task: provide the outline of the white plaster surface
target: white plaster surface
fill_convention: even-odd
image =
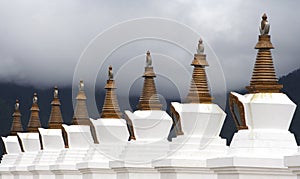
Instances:
[[[20,145],[18,139],[18,137],[16,136],[8,136],[6,137],[1,137],[3,141],[5,149],[6,149],[7,154],[17,154],[21,153],[21,150]]]
[[[170,116],[164,111],[160,110],[140,110],[136,111],[133,113],[130,111],[126,110],[125,113],[127,116],[132,122],[134,129],[136,140],[152,142],[162,141],[163,140],[167,140],[168,135],[172,125],[172,120]]]
[[[72,149],[78,148],[78,149],[82,148],[84,149],[88,149],[90,145],[94,143],[91,133],[90,128],[90,126],[82,125],[66,125],[64,124],[62,125],[67,134],[68,144],[69,148],[74,148]]]
[[[285,93],[258,93],[242,95],[234,92],[230,93],[237,96],[240,102],[242,102],[245,109],[245,113],[246,123],[249,129],[271,129],[288,130],[290,126],[294,113],[296,106],[288,97]]]
[[[123,143],[128,141],[129,136],[129,132],[127,128],[126,120],[124,119],[119,119],[103,118],[99,118],[101,119],[93,120],[95,119],[90,119],[96,131],[97,138],[100,144],[101,143]]]
[[[65,146],[62,135],[62,130],[60,129],[48,129],[40,128],[38,129],[42,139],[43,150],[60,150],[64,148]]]
[[[40,150],[41,148],[40,144],[39,133],[17,133],[17,134],[19,137],[21,141],[24,151],[25,152],[36,152]]]

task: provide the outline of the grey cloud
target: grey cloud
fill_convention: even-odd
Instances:
[[[231,1],[184,1],[180,0],[171,2],[161,1],[90,1],[78,0],[54,1],[50,0],[38,1],[0,1],[0,58],[1,63],[0,70],[0,80],[31,84],[38,87],[53,86],[54,84],[63,85],[71,84],[75,67],[81,54],[91,40],[102,31],[117,23],[135,18],[146,17],[159,17],[173,19],[189,26],[199,32],[207,44],[211,46],[223,67],[228,89],[240,88],[248,84],[254,63],[256,52],[253,48],[257,40],[260,17],[264,11],[268,14],[271,25],[272,42],[276,46],[273,52],[274,62],[279,76],[283,75],[299,67],[299,56],[298,43],[300,27],[298,6],[300,2],[296,1],[281,1],[263,2],[258,0],[252,1],[235,0]],[[117,54],[115,58],[129,57],[138,53],[122,51],[123,54]],[[161,53],[169,54],[169,46],[159,48]],[[181,58],[188,58],[186,67],[188,70],[191,59],[188,55]],[[144,51],[147,47],[137,48],[137,51]],[[186,34],[178,34],[183,40]],[[106,76],[105,70],[98,72]],[[188,50],[194,51],[196,47],[196,43],[194,48]],[[133,33],[139,29],[132,29]],[[117,66],[117,61],[112,64]],[[105,81],[103,76],[101,80]]]

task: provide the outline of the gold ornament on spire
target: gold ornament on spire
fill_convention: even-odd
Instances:
[[[83,80],[80,80],[79,89],[79,91],[84,91],[84,85]]]
[[[204,49],[203,40],[200,38],[198,42],[197,54],[200,54],[198,55],[203,54],[204,54]]]
[[[268,33],[269,35],[270,25],[267,19],[267,15],[264,13],[262,17],[261,25],[260,30],[260,34],[263,35],[268,35]]]
[[[108,78],[109,80],[113,80],[113,78],[114,74],[113,76],[112,66],[110,64],[108,72]]]
[[[58,98],[58,87],[56,85],[54,88],[54,98]]]
[[[151,67],[152,65],[152,58],[151,57],[150,52],[148,49],[146,56],[146,67]]]

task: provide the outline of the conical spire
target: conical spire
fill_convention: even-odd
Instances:
[[[194,66],[193,74],[192,76],[191,85],[186,101],[188,103],[212,103],[212,98],[209,91],[208,86],[206,74],[205,67],[208,66],[208,62],[206,60],[206,54],[204,54],[204,48],[202,39],[200,39],[198,45],[197,54],[194,55],[194,60],[193,60],[191,65]]]
[[[79,91],[76,98],[76,104],[74,112],[73,120],[73,124],[76,125],[80,124],[81,125],[90,125],[90,123],[88,113],[86,103],[86,98],[87,100],[84,90],[84,85],[83,80],[81,80],[79,86]]]
[[[266,14],[265,13],[262,17],[260,32],[258,43],[256,44],[255,49],[258,49],[258,51],[254,68],[251,81],[250,80],[250,85],[245,88],[251,93],[279,93],[283,86],[279,84],[276,75],[273,63],[272,56],[270,49],[274,48],[270,40],[271,36],[269,35],[268,35],[270,27],[270,24],[268,23]]]
[[[49,128],[52,129],[61,129],[63,121],[60,107],[61,105],[60,101],[58,97],[58,89],[56,85],[54,88],[54,97],[52,102],[51,103],[52,107],[49,122]]]
[[[100,114],[101,118],[115,118],[119,119],[122,118],[122,114],[120,111],[117,99],[115,92],[116,87],[113,79],[113,75],[112,66],[110,66],[108,72],[108,78],[107,83],[105,87],[106,91],[106,94],[104,104],[102,109],[102,113]]]
[[[12,117],[13,115],[13,121],[11,129],[10,135],[17,135],[17,132],[23,132],[23,130],[21,122],[21,114],[19,108],[19,100],[16,100],[14,113],[13,113]]]
[[[156,89],[154,79],[156,76],[153,70],[152,61],[152,59],[149,51],[147,51],[146,60],[146,64],[145,71],[143,76],[144,78],[144,82],[142,94],[140,97],[138,107],[139,110],[160,110],[162,109],[162,105],[159,100]]]
[[[33,103],[31,109],[30,108],[31,112],[30,119],[29,119],[27,131],[30,132],[38,132],[38,128],[41,127],[39,115],[39,111],[38,100],[37,93],[34,93],[33,99]]]

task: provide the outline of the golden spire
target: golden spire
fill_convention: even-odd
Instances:
[[[39,115],[39,111],[38,100],[37,93],[34,93],[33,99],[33,103],[31,109],[30,108],[31,112],[30,119],[29,119],[27,131],[30,132],[38,132],[38,128],[42,126],[41,125]]]
[[[207,61],[206,60],[206,54],[204,54],[204,48],[202,39],[200,39],[198,43],[197,55],[196,53],[194,56],[194,60],[193,60],[191,65],[195,67],[194,68],[191,82],[191,86],[188,94],[186,100],[187,103],[212,103],[212,98],[209,91],[205,68],[207,66],[209,66]]]
[[[279,93],[283,86],[279,84],[276,75],[273,63],[272,56],[270,49],[274,48],[270,40],[271,36],[269,35],[268,35],[270,27],[269,23],[268,23],[266,14],[262,15],[262,20],[260,29],[260,33],[258,42],[254,48],[259,50],[258,51],[254,68],[251,81],[250,80],[250,85],[245,88],[251,93]]]
[[[58,95],[59,92],[57,86],[55,86],[54,89],[54,97],[52,102],[51,103],[52,107],[49,122],[49,128],[52,129],[61,129],[63,121],[60,107],[61,105]]]
[[[115,93],[115,89],[116,89],[114,81],[113,76],[112,66],[109,66],[107,84],[105,85],[106,93],[104,104],[102,109],[102,113],[100,114],[101,118],[115,118],[120,119],[122,118],[122,114],[120,111],[116,95]]]
[[[84,90],[84,85],[83,80],[81,80],[79,86],[79,91],[76,98],[76,104],[74,112],[73,121],[73,125],[79,125],[77,124],[84,125],[90,125],[90,123],[87,109],[86,102],[86,98],[87,100]]]
[[[19,100],[16,100],[14,112],[12,116],[13,116],[13,121],[11,129],[10,135],[17,135],[17,132],[23,132],[23,130],[21,122],[21,114],[19,108]]]
[[[138,107],[139,110],[160,110],[162,109],[162,105],[159,100],[156,90],[154,79],[156,76],[153,70],[152,61],[152,59],[149,51],[147,51],[146,58],[146,64],[145,71],[143,76],[144,78],[144,82],[142,94],[140,97]]]

